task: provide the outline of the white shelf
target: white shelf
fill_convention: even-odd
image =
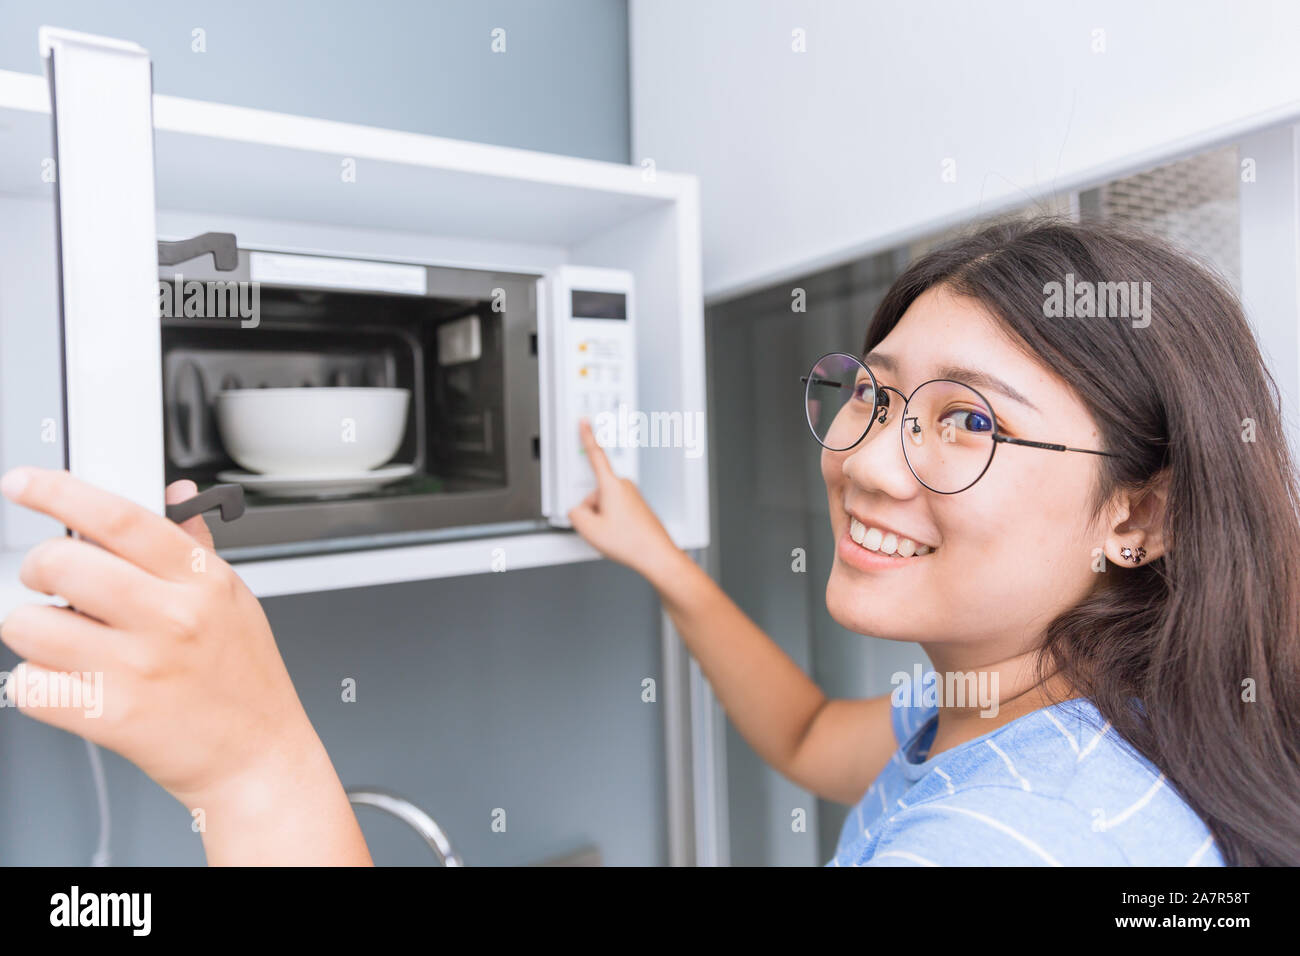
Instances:
[[[235,567],[242,579],[257,596],[262,597],[484,573],[503,573],[548,565],[596,560],[601,556],[576,534],[556,532],[514,535],[297,558],[238,563]],[[502,571],[493,571],[498,553],[503,561]]]
[[[154,96],[158,209],[217,211],[225,214],[503,241],[571,245],[677,199],[692,178],[660,172],[649,183],[635,167],[159,95]],[[49,196],[50,187],[39,178],[40,160],[51,154],[48,93],[44,77],[0,70],[0,192],[30,198]],[[343,160],[356,160],[356,182],[343,182]],[[232,176],[234,170],[256,171],[254,175]]]
[[[484,573],[507,573],[530,568],[600,559],[600,555],[575,534],[558,532],[485,538],[421,545],[236,563],[232,567],[258,598]],[[16,580],[24,552],[7,552],[0,555],[0,620],[21,603],[55,603],[53,598],[25,588]],[[503,571],[493,571],[493,565],[498,548],[504,561]]]
[[[603,559],[601,555],[574,532],[558,531],[529,533],[268,560],[236,562],[232,565],[249,589],[260,598],[487,573],[503,574],[533,568]],[[18,605],[30,603],[56,603],[54,599],[23,587],[17,577],[26,551],[0,551],[0,621]],[[669,527],[670,536],[684,547],[694,547],[677,528]],[[503,563],[497,571],[498,555]]]

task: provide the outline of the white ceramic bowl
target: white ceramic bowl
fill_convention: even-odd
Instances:
[[[298,388],[258,388],[223,390],[215,396],[215,416],[221,438],[231,458],[246,470],[270,475],[339,476],[366,471],[388,462],[400,446],[405,429],[411,392],[402,388],[302,387]]]

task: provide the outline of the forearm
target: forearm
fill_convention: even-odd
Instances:
[[[352,807],[323,745],[309,724],[294,739],[267,753],[264,760],[237,778],[221,784],[210,793],[180,798],[192,811],[202,810],[204,848],[209,865],[322,866],[368,866],[373,864]]]
[[[705,572],[683,552],[675,548],[658,560],[647,576],[690,653],[696,659],[731,721],[765,762],[791,777],[802,741],[828,698],[789,656],[731,600]]]

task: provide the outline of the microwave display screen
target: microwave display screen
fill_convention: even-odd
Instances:
[[[590,291],[574,289],[571,293],[571,313],[573,318],[627,320],[626,297],[625,293]]]

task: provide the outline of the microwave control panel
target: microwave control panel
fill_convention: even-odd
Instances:
[[[544,443],[552,452],[543,463],[543,511],[553,526],[568,527],[567,513],[596,487],[595,475],[579,436],[579,420],[587,418],[616,475],[636,480],[638,476],[636,439],[639,433],[629,425],[637,406],[633,276],[625,271],[565,266],[552,273],[547,343],[549,388],[543,383],[544,406],[548,395],[550,408],[543,415],[551,433]]]

